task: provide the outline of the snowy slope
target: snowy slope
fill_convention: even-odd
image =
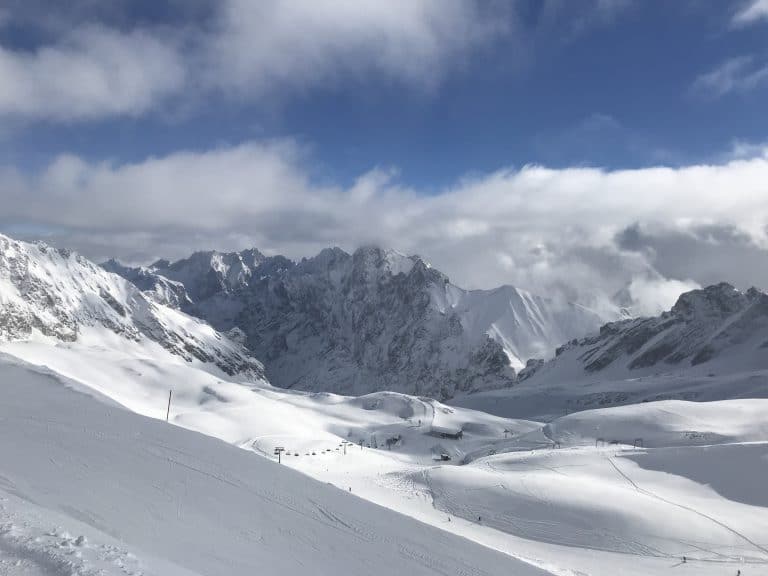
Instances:
[[[576,413],[545,425],[526,420],[512,420],[445,405],[429,399],[384,392],[358,397],[288,391],[259,383],[245,385],[224,374],[216,375],[165,354],[154,356],[137,344],[124,349],[96,348],[81,342],[52,347],[47,342],[19,342],[0,345],[3,351],[63,375],[71,386],[96,392],[144,414],[165,419],[166,386],[174,388],[171,422],[215,437],[273,460],[275,447],[283,447],[282,464],[424,522],[465,537],[558,575],[664,574],[685,555],[692,559],[687,574],[714,575],[749,567],[749,574],[768,574],[768,557],[761,554],[768,536],[764,522],[766,506],[759,488],[767,478],[768,407],[764,401],[750,400],[710,403],[664,402]],[[643,437],[648,445],[640,451],[620,445],[595,448],[595,438],[604,436],[607,444]],[[462,439],[444,438],[440,432],[462,429]],[[729,463],[739,474],[720,473],[720,463]],[[444,453],[451,459],[445,463],[437,459]]]
[[[263,377],[263,367],[241,346],[225,338],[203,322],[178,311],[158,304],[121,277],[107,272],[77,254],[52,248],[44,244],[28,244],[0,236],[0,341],[20,341],[39,338],[48,339],[55,343],[69,343],[81,340],[98,342],[102,339],[117,336],[120,346],[132,343],[145,343],[157,345],[169,353],[190,362],[209,364],[226,373],[256,379]]]
[[[0,572],[4,575],[149,575],[164,576],[281,574],[285,575],[398,574],[532,575],[545,573],[510,557],[410,519],[211,438],[145,418],[65,388],[58,379],[4,360],[0,360],[3,401],[0,405],[0,452],[3,456],[0,480]]]
[[[497,446],[498,455],[480,459],[458,470],[432,470],[428,479],[438,507],[450,513],[465,516],[482,513],[486,524],[514,535],[559,544],[652,557],[686,557],[698,562],[753,563],[747,574],[764,573],[768,570],[768,499],[760,487],[768,476],[768,399],[702,403],[671,401],[579,412],[556,420],[537,431],[509,440],[505,446]],[[546,439],[560,449],[536,450],[535,445]],[[630,448],[638,439],[645,445],[639,449]]]
[[[751,399],[708,402],[691,402],[672,400],[577,412],[556,420],[545,427],[543,431],[550,438],[568,446],[594,445],[599,437],[606,442],[618,442],[624,444],[634,444],[636,439],[640,439],[644,447],[690,446],[752,442],[764,442],[768,437],[768,399]]]
[[[514,370],[522,368],[530,357],[550,357],[561,342],[593,331],[603,322],[595,313],[574,304],[553,302],[507,286],[487,291],[465,291],[450,283],[447,277],[419,258],[377,248],[361,248],[351,255],[334,247],[296,264],[282,257],[265,257],[256,251],[225,254],[207,251],[173,263],[162,261],[149,268],[157,280],[146,282],[146,269],[128,269],[109,262],[106,266],[130,279],[141,277],[143,287],[155,292],[169,280],[183,283],[194,303],[180,306],[185,310],[204,319],[223,332],[238,326],[247,336],[247,344],[265,364],[270,381],[281,387],[356,395],[384,389],[445,399],[466,391],[506,387],[514,382]]]
[[[521,370],[529,359],[551,358],[556,348],[576,335],[584,335],[594,331],[601,322],[601,318],[590,310],[572,303],[559,303],[510,286],[503,286],[493,290],[459,291],[452,306],[460,316],[462,324],[467,332],[474,335],[487,334],[502,345],[515,370]]]

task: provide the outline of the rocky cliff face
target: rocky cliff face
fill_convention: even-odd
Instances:
[[[245,348],[227,339],[203,322],[178,311],[159,304],[122,277],[108,272],[77,254],[52,248],[44,244],[28,244],[0,236],[0,341],[19,341],[39,336],[65,342],[76,342],[85,331],[108,332],[134,342],[149,341],[159,344],[171,354],[192,361],[211,363],[230,375],[240,374],[246,377],[261,378],[264,368]]]
[[[349,254],[337,248],[323,250],[318,256],[295,263],[281,256],[266,257],[254,250],[228,254],[202,252],[174,263],[161,262],[147,269],[157,279],[146,286],[155,293],[164,280],[183,283],[191,302],[180,300],[180,308],[204,319],[223,332],[237,329],[250,349],[265,363],[271,383],[283,387],[361,395],[378,390],[390,390],[445,399],[464,391],[505,387],[515,383],[514,367],[522,367],[528,357],[550,354],[560,342],[596,329],[602,320],[590,311],[570,304],[559,305],[507,286],[493,291],[465,291],[451,284],[447,277],[418,257],[370,247]],[[129,279],[136,268],[120,272]]]

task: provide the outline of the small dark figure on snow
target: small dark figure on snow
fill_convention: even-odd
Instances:
[[[682,558],[682,563],[686,563],[687,561],[686,557],[684,555]]]
[[[481,516],[478,516],[478,522],[479,522],[483,521],[481,520]]]

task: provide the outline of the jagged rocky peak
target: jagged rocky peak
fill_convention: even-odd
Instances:
[[[172,264],[169,260],[161,258],[150,264],[148,268],[155,270],[159,270],[168,268]],[[113,258],[109,261],[115,261]]]
[[[102,268],[109,272],[121,276],[133,284],[156,303],[176,309],[185,310],[192,306],[192,301],[188,294],[184,285],[180,282],[175,281],[155,272],[154,264],[148,267],[129,267],[123,265],[115,259],[111,259],[101,264]]]
[[[186,258],[172,262],[166,259],[160,259],[146,267],[128,267],[112,259],[101,265],[106,269],[118,274],[133,282],[141,289],[157,296],[160,302],[189,312],[194,309],[194,303],[205,300],[223,292],[237,291],[247,286],[255,271],[263,267],[269,269],[279,269],[292,263],[281,257],[271,260],[254,247],[238,252],[198,251]],[[174,295],[170,298],[164,298],[168,292]],[[179,292],[179,287],[183,288],[184,295]],[[176,285],[170,285],[166,281],[170,281]]]
[[[307,258],[302,258],[295,267],[303,274],[327,277],[332,271],[343,270],[349,267],[352,259],[350,254],[338,247],[322,249],[316,256]]]
[[[171,279],[183,283],[191,297],[195,301],[202,300],[222,291],[230,291],[237,290],[247,285],[254,269],[264,261],[265,257],[256,248],[239,252],[224,253],[215,251],[193,253],[189,258],[173,262],[165,268],[155,270]]]
[[[749,295],[741,292],[731,285],[725,282],[690,291],[681,295],[670,312],[687,320],[702,320],[706,318],[717,319],[725,318],[733,314],[745,306],[750,299]]]
[[[60,341],[77,342],[85,332],[97,336],[107,331],[136,344],[157,344],[171,354],[188,360],[214,364],[227,373],[259,378],[263,375],[263,367],[243,347],[224,338],[203,322],[161,305],[149,298],[132,283],[73,252],[54,249],[42,243],[29,245],[0,235],[0,340],[11,341],[24,340],[38,335]]]
[[[353,255],[353,260],[356,267],[362,271],[370,271],[375,270],[382,273],[388,273],[394,275],[402,274],[406,275],[410,273],[414,265],[422,260],[417,256],[407,256],[394,250],[386,250],[376,246],[366,246],[356,250]]]
[[[138,268],[129,267],[124,265],[115,258],[110,258],[110,259],[102,263],[101,267],[108,271],[122,276],[123,274],[131,273]]]

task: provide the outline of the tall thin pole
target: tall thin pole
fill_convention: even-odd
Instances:
[[[171,404],[172,394],[172,390],[169,390],[169,394],[167,410],[166,421],[167,423],[169,420],[169,416]]]

